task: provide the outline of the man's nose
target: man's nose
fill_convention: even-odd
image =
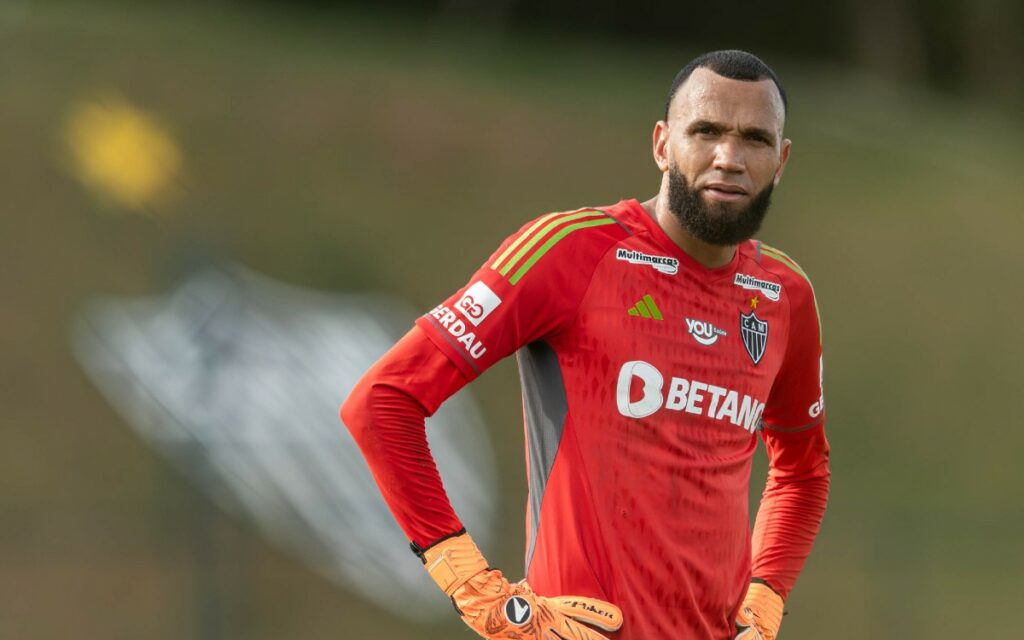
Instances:
[[[745,169],[742,146],[733,136],[723,136],[716,146],[713,165],[715,169],[725,172],[734,173],[742,173]]]

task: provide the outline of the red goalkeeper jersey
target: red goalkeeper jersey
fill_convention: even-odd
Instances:
[[[362,379],[342,411],[401,526],[420,548],[461,527],[445,496],[423,434],[423,418],[452,393],[504,357],[516,352],[522,380],[529,484],[526,579],[540,595],[585,595],[613,602],[624,611],[620,640],[732,638],[734,618],[752,575],[787,597],[817,533],[829,491],[828,445],[824,435],[820,327],[812,289],[802,269],[783,253],[756,240],[741,244],[729,265],[707,270],[680,249],[635,199],[609,207],[550,214],[531,222],[505,241],[460,291],[416,321],[420,331],[412,331]],[[759,429],[768,452],[771,469],[752,538],[749,525],[748,494],[751,464]]]
[[[748,509],[749,478],[758,428],[807,438],[824,423],[819,322],[811,286],[801,268],[784,254],[756,240],[742,243],[729,265],[709,270],[684,253],[634,199],[607,208],[550,214],[532,222],[507,240],[460,291],[416,322],[470,380],[507,355],[517,353],[523,390],[529,481],[526,580],[541,594],[581,593],[614,602],[624,610],[628,638],[723,638],[730,635],[736,610],[752,575]]]

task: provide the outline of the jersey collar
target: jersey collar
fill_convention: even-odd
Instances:
[[[680,260],[681,265],[689,272],[698,277],[708,280],[715,280],[732,275],[737,271],[740,260],[740,255],[748,241],[738,245],[730,262],[720,267],[714,268],[708,268],[689,255],[667,235],[658,223],[643,207],[638,200],[634,199],[622,200],[619,205],[625,207],[651,235],[657,244]]]

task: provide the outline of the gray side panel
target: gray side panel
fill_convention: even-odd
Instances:
[[[530,473],[529,482],[529,500],[532,523],[525,562],[526,575],[529,571],[535,548],[540,518],[540,512],[547,480],[550,474],[561,439],[568,408],[563,378],[555,351],[545,342],[535,342],[521,348],[517,353],[524,403],[527,432]]]

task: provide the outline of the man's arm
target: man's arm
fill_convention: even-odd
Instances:
[[[783,602],[787,598],[811,551],[826,509],[830,484],[829,447],[824,431],[823,360],[819,317],[812,287],[803,270],[789,257],[770,247],[763,246],[764,261],[783,278],[789,306],[790,323],[785,354],[765,409],[761,433],[769,458],[769,474],[756,519],[752,544],[752,582],[739,617],[751,623],[769,640],[775,637],[781,622]]]
[[[830,484],[829,449],[822,423],[806,432],[789,433],[766,427],[762,434],[769,457],[769,472],[754,527],[752,572],[755,580],[762,580],[784,599],[788,596],[811,550],[826,509]]]
[[[598,256],[625,234],[606,213],[593,210],[550,214],[532,222],[506,240],[461,290],[417,320],[416,326],[363,377],[341,409],[342,418],[364,454],[385,499],[432,579],[452,600],[464,621],[482,637],[529,640],[553,637],[599,640],[603,637],[586,625],[613,631],[621,626],[621,613],[614,605],[580,596],[549,598],[534,594],[527,583],[510,584],[499,571],[491,569],[451,508],[425,437],[425,420],[443,401],[496,362],[526,344],[561,331],[573,318],[588,281],[580,277],[581,265],[596,264]]]
[[[433,414],[440,405],[468,382],[462,372],[426,338],[419,327],[414,327],[363,376],[340,409],[341,418],[360,448],[391,511],[410,541],[421,548],[426,548],[463,528],[449,501],[430,451],[425,432],[425,418]]]
[[[766,427],[762,434],[769,456],[769,474],[756,519],[753,538],[752,582],[745,597],[737,622],[738,639],[755,639],[774,640],[781,624],[784,604],[813,546],[827,505],[830,477],[828,461],[829,449],[822,423],[808,430],[788,432]]]

